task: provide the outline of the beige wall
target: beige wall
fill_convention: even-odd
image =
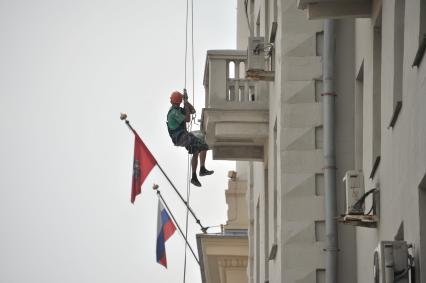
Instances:
[[[317,43],[317,33],[322,31],[323,25],[321,21],[309,22],[303,12],[297,9],[295,1],[277,1],[276,19],[278,23],[278,32],[275,44],[275,80],[269,84],[269,138],[267,146],[267,155],[264,162],[247,164],[249,175],[249,194],[248,198],[250,215],[249,244],[250,248],[249,261],[249,282],[263,282],[269,278],[269,282],[315,282],[317,277],[321,278],[325,273],[316,271],[324,268],[323,235],[316,239],[316,234],[323,232],[323,196],[315,193],[322,179],[317,176],[322,173],[322,153],[320,145],[322,140],[321,130],[322,120],[321,104],[317,99],[319,95],[315,80],[321,80],[322,74],[321,57],[317,56],[317,47],[321,48],[321,43]],[[339,70],[341,83],[336,83],[339,92],[338,109],[338,145],[339,158],[338,185],[345,171],[353,168],[353,126],[347,126],[353,119],[353,70],[341,64]],[[339,256],[339,274],[341,282],[356,282],[353,253],[355,249],[354,229],[350,227],[340,227],[340,233],[344,236],[341,240],[342,246]],[[260,35],[270,38],[263,32],[268,31],[274,19],[273,13],[274,1],[255,1],[254,15],[260,15]],[[353,41],[354,25],[353,21],[347,21],[338,26],[340,34],[345,37],[339,43],[347,52],[339,54],[342,59],[353,55]],[[267,260],[273,243],[279,245],[275,260]],[[264,14],[265,2],[271,12],[269,16]],[[277,220],[274,221],[274,204],[277,204]],[[340,204],[344,201],[343,194],[339,193]],[[243,40],[237,43],[243,49],[245,44]],[[269,23],[264,23],[263,19],[269,19]]]
[[[377,228],[364,228],[339,225],[339,253],[338,282],[373,282],[373,252],[379,240],[393,240],[401,226],[405,240],[414,244],[418,276],[426,282],[426,178],[426,110],[426,65],[423,61],[419,68],[411,66],[422,37],[420,24],[426,22],[426,10],[422,20],[420,0],[405,0],[405,37],[395,40],[395,0],[374,1],[372,17],[363,19],[346,18],[337,21],[336,38],[336,140],[338,213],[344,213],[344,187],[341,181],[345,171],[353,169],[362,170],[366,191],[372,188],[380,188],[379,224]],[[239,162],[236,170],[247,176],[247,202],[249,234],[248,281],[253,282],[316,282],[318,269],[324,269],[323,236],[319,234],[323,219],[323,197],[320,192],[322,167],[321,135],[322,111],[319,95],[321,91],[322,62],[318,52],[317,33],[322,31],[322,21],[307,21],[305,13],[296,7],[296,1],[290,0],[278,1],[274,13],[275,1],[255,0],[249,9],[254,34],[268,37],[273,21],[278,21],[278,31],[274,47],[275,81],[266,84],[265,90],[269,96],[269,127],[264,162]],[[238,0],[237,47],[245,50],[249,33],[242,0]],[[394,109],[395,98],[401,96],[404,105],[394,128],[388,128]],[[374,178],[368,179],[377,156],[382,159]],[[275,260],[267,259],[273,243],[279,245]],[[398,71],[402,77],[402,96],[398,85]],[[369,197],[365,205],[368,210],[373,200]],[[404,53],[398,51],[403,41]],[[398,57],[402,58],[402,65],[398,67]],[[259,18],[259,26],[254,25]]]
[[[353,66],[353,81],[363,65],[363,81],[355,83],[363,89],[355,91],[355,96],[363,95],[362,112],[363,127],[354,129],[356,138],[362,136],[362,161],[361,168],[364,174],[366,190],[376,187],[380,189],[380,207],[378,228],[356,228],[356,240],[357,282],[371,282],[373,277],[372,261],[374,250],[380,240],[395,240],[398,230],[402,231],[401,237],[409,243],[414,244],[414,254],[416,259],[418,278],[422,277],[422,283],[426,278],[425,264],[426,252],[422,244],[425,223],[424,196],[424,177],[426,173],[426,133],[424,123],[426,116],[424,108],[426,102],[425,91],[425,67],[424,62],[418,67],[411,67],[419,45],[420,13],[420,1],[405,1],[404,37],[398,38],[396,27],[398,27],[398,14],[403,8],[396,6],[395,0],[389,0],[382,3],[382,11],[377,18],[357,19],[355,23],[355,63],[346,62],[348,66]],[[395,96],[401,96],[398,86],[398,71],[402,77],[402,109],[394,127],[389,129],[389,124],[394,111]],[[368,179],[377,155],[381,155],[381,161],[377,172],[373,179]],[[402,58],[403,65],[398,66],[398,57]],[[367,210],[371,204],[371,197],[366,204]],[[404,52],[399,52],[402,42],[404,46]]]

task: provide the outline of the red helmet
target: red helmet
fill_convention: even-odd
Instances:
[[[181,103],[183,99],[183,94],[178,91],[173,91],[171,94],[170,98],[170,102],[173,104],[179,104]]]

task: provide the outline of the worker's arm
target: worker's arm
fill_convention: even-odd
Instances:
[[[190,122],[190,114],[195,114],[196,112],[195,108],[188,102],[188,96],[186,88],[183,89],[183,94],[184,106],[185,112],[186,122]]]
[[[196,112],[194,107],[186,100],[187,101],[184,101],[185,116],[185,120],[186,122],[190,122],[191,117],[190,116],[190,115],[195,113]]]
[[[190,122],[190,109],[188,105],[189,104],[188,102],[184,102],[185,118],[185,122]]]

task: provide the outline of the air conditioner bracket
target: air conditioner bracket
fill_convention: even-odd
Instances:
[[[342,215],[336,219],[340,222],[344,224],[362,227],[371,228],[377,228],[378,218],[376,215],[352,215],[348,214],[350,215]]]
[[[251,69],[246,71],[246,78],[253,80],[262,81],[274,81],[275,73],[274,71],[268,71],[255,69]]]

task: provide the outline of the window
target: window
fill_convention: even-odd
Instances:
[[[404,68],[403,64],[404,52],[404,40],[405,18],[405,0],[399,0],[395,2],[395,8],[394,31],[394,78],[393,101],[393,107],[392,116],[389,125],[390,128],[393,128],[399,115],[402,105],[403,83],[403,72]]]
[[[357,75],[355,83],[355,128],[355,170],[362,170],[363,166],[363,104],[364,82],[363,84],[364,78],[364,63],[362,63]]]
[[[380,154],[381,150],[381,72],[382,40],[382,36],[381,27],[375,27],[374,31],[373,46],[373,111],[372,115],[373,119],[372,131],[372,158],[373,162]],[[373,166],[373,164],[370,165]]]

